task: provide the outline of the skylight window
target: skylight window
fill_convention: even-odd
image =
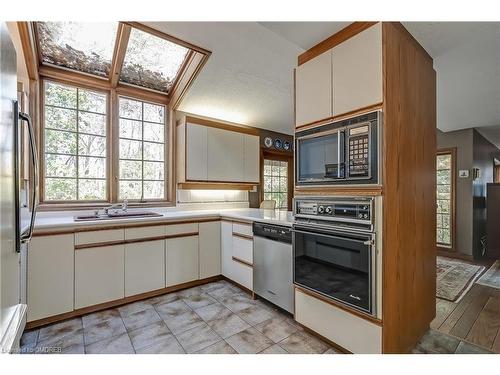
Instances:
[[[44,63],[105,77],[109,76],[110,69],[117,32],[118,23],[96,23],[74,22],[38,22],[36,23],[42,62]]]
[[[130,36],[120,77],[120,81],[126,83],[168,93],[174,82],[189,51],[189,49],[164,39],[145,32],[141,30],[133,28]]]

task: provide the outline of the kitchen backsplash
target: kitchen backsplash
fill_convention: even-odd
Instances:
[[[178,189],[177,192],[177,202],[182,204],[183,203],[198,203],[231,202],[235,202],[248,203],[248,192],[241,190],[186,190]]]

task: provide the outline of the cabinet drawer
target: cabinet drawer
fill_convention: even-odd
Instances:
[[[152,241],[135,243],[125,245],[125,295],[126,297],[138,294],[163,288],[165,287],[165,240]]]
[[[232,264],[232,277],[234,281],[248,289],[253,291],[253,267],[241,263],[233,259]]]
[[[136,228],[125,228],[125,240],[134,239],[148,238],[152,238],[166,235],[165,234],[165,227],[161,225],[156,226]]]
[[[124,245],[115,245],[76,250],[75,253],[75,307],[76,309],[124,298]]]
[[[166,236],[173,235],[191,233],[197,233],[198,231],[198,223],[190,223],[188,224],[181,224],[167,225],[166,228]]]
[[[348,350],[356,354],[381,354],[382,336],[381,327],[377,325],[304,293],[296,289],[295,292],[295,319],[300,323]]]
[[[80,245],[98,243],[103,243],[116,241],[120,241],[124,240],[124,229],[113,229],[111,230],[104,230],[83,232],[79,232],[75,233],[75,245]]]
[[[248,236],[252,236],[253,235],[253,231],[252,226],[253,225],[249,224],[233,223],[232,231],[235,233]]]
[[[253,264],[253,240],[245,238],[243,238],[233,234],[233,256],[248,263]]]

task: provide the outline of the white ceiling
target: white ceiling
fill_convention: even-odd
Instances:
[[[150,26],[210,50],[212,55],[184,99],[179,109],[186,112],[286,133],[293,133],[293,71],[299,54],[348,25],[347,22],[149,22]],[[447,131],[476,127],[491,141],[500,146],[500,23],[458,22],[404,22],[405,26],[434,59],[434,65],[437,72],[437,108],[438,128]]]

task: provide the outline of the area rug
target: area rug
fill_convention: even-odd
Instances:
[[[482,275],[476,283],[487,286],[495,288],[500,289],[500,260],[496,260],[494,264]]]
[[[471,287],[485,267],[464,262],[461,261],[437,256],[437,274],[436,297],[453,302],[458,302]]]

